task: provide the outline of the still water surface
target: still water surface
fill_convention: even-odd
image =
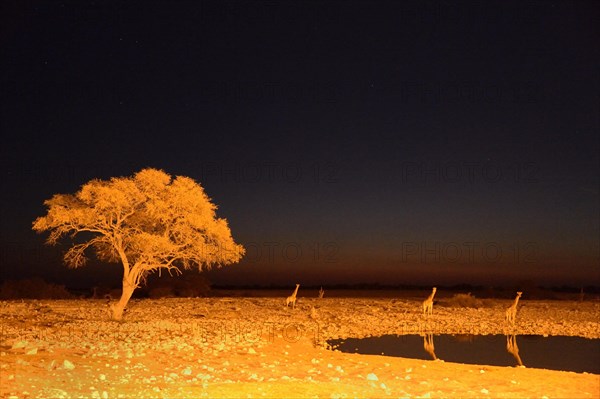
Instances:
[[[389,335],[359,339],[355,338],[327,341],[332,347],[343,352],[392,356],[427,360],[438,359],[450,362],[500,366],[517,366],[522,365],[526,367],[600,374],[600,339],[589,339],[578,337],[555,336],[547,337],[536,335],[439,335],[425,334],[423,335]]]

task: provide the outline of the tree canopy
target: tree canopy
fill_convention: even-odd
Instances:
[[[53,245],[67,235],[75,241],[63,257],[67,265],[76,268],[84,265],[88,258],[88,252],[93,251],[101,261],[122,263],[124,269],[123,292],[125,296],[126,284],[131,286],[131,291],[139,286],[149,273],[163,268],[175,272],[196,267],[201,270],[238,262],[245,253],[243,246],[235,243],[226,220],[216,216],[216,208],[199,183],[188,177],[178,176],[173,178],[162,170],[148,168],[140,171],[131,177],[118,177],[107,180],[93,180],[84,184],[76,194],[57,194],[44,202],[48,209],[47,215],[36,219],[33,223],[33,229],[38,232],[51,231],[46,242]]]

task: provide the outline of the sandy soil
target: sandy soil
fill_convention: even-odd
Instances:
[[[355,397],[566,398],[600,398],[600,375],[515,367],[499,367],[343,353],[326,349],[326,339],[429,332],[436,334],[543,334],[600,338],[600,302],[522,301],[515,327],[508,329],[504,320],[504,310],[511,301],[496,300],[479,309],[435,306],[431,318],[421,316],[419,298],[299,298],[297,309],[285,308],[282,298],[226,298],[133,300],[123,323],[107,320],[105,301],[99,300],[29,301],[0,301],[2,329],[1,343],[0,396],[4,398],[181,398],[214,397],[333,398]]]

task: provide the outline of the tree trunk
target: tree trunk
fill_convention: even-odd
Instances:
[[[124,310],[130,299],[135,289],[135,285],[131,282],[123,278],[122,294],[120,300],[116,303],[111,305],[112,317],[113,320],[122,320]]]

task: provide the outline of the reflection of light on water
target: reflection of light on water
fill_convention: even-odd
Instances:
[[[447,362],[474,364],[483,364],[499,366],[528,366],[526,367],[600,374],[600,365],[597,361],[600,357],[600,339],[589,339],[578,337],[568,337],[560,336],[548,337],[529,335],[455,335],[422,333],[418,335],[389,335],[359,339],[348,338],[343,341],[331,339],[330,343],[335,343],[339,351],[366,354],[393,356],[426,360],[442,359]]]

